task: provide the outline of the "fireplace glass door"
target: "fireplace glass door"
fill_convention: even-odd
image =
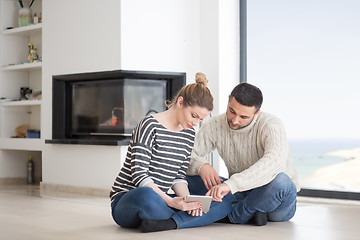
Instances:
[[[72,98],[71,109],[71,132],[73,136],[109,135],[126,136],[130,136],[133,129],[140,120],[148,115],[159,112],[164,111],[166,108],[164,99],[166,99],[166,80],[136,79],[124,79],[115,79],[96,81],[73,82],[71,85]]]

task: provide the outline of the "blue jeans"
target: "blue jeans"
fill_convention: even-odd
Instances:
[[[172,218],[176,223],[178,229],[202,226],[212,223],[225,217],[232,211],[232,203],[236,200],[232,194],[225,196],[222,202],[212,202],[210,210],[202,216],[192,216],[184,211],[180,211],[170,208],[160,196],[149,187],[139,187],[117,197],[111,204],[112,210],[112,215],[115,222],[120,226],[130,228],[138,227],[143,220],[162,220]]]
[[[295,185],[289,177],[284,173],[279,173],[271,182],[261,187],[246,191],[234,193],[236,200],[233,204],[233,209],[228,217],[232,223],[246,224],[251,219],[256,211],[265,212],[267,213],[269,221],[280,222],[289,220],[294,216],[296,209],[296,202],[297,190]],[[189,184],[189,189],[192,194],[205,194],[207,191],[199,175],[186,178]]]

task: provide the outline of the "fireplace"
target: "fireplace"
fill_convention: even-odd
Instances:
[[[53,138],[45,141],[47,143],[74,144],[124,145],[129,143],[133,129],[139,121],[148,115],[166,110],[165,100],[170,100],[180,89],[186,83],[186,74],[177,72],[128,71],[124,70],[118,70],[114,71],[98,72],[61,75],[53,76],[53,102],[52,133]]]

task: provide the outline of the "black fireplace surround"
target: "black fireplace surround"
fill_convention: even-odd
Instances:
[[[45,143],[59,144],[80,144],[103,145],[127,145],[130,141],[132,130],[141,119],[148,115],[166,110],[165,100],[169,100],[186,84],[186,74],[179,72],[127,71],[129,70],[116,70],[114,71],[83,73],[53,76],[52,129],[52,139],[45,140]]]

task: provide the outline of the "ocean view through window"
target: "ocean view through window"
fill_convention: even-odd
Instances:
[[[289,142],[291,153],[297,169],[302,187],[309,189],[318,189],[344,191],[359,192],[359,178],[358,176],[360,167],[359,162],[360,149],[359,140],[355,139],[290,139]]]

